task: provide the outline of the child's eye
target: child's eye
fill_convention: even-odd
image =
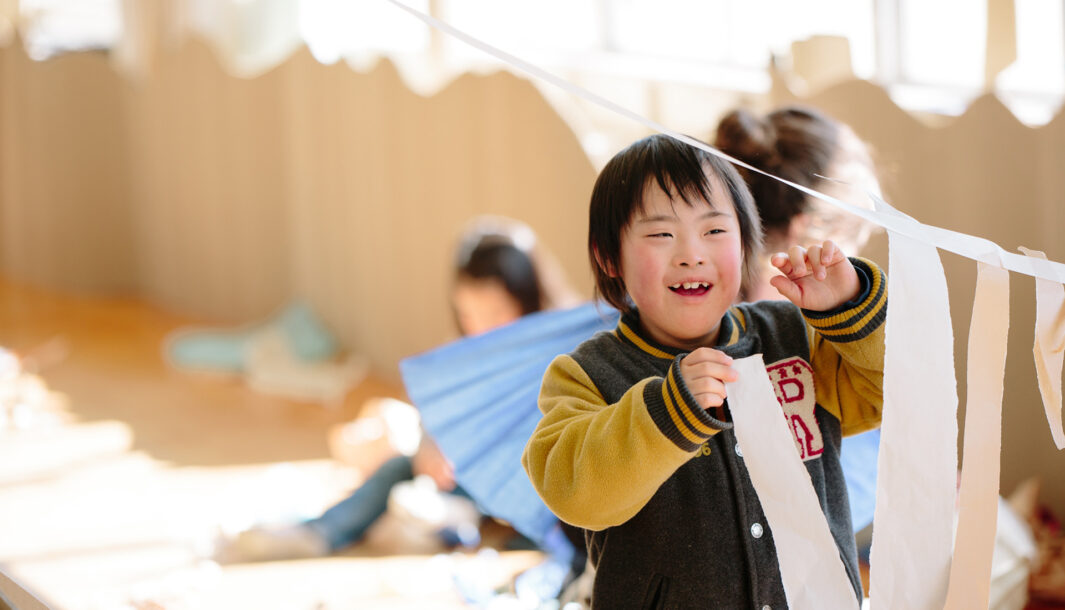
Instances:
[[[710,235],[718,234],[722,234],[726,232],[725,229],[715,228],[716,229],[711,229],[706,233]]]
[[[648,237],[670,237],[673,235],[670,233],[666,232],[662,232],[660,233],[656,233],[648,235]]]

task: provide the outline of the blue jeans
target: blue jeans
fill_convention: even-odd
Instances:
[[[324,537],[332,551],[336,551],[360,540],[369,528],[386,512],[390,493],[393,487],[401,482],[414,480],[412,457],[398,456],[387,461],[357,489],[352,494],[329,509],[319,517],[305,522]],[[451,493],[469,498],[468,494],[457,486]]]
[[[387,461],[357,489],[352,494],[329,509],[319,517],[305,522],[323,536],[333,552],[360,540],[371,525],[386,512],[389,495],[392,489],[396,484],[413,479],[412,458],[405,456],[398,456]]]

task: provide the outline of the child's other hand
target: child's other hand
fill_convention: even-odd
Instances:
[[[770,283],[787,299],[801,308],[816,311],[826,311],[834,309],[858,296],[860,287],[859,279],[854,267],[834,242],[826,241],[821,245],[815,245],[807,249],[794,245],[785,253],[773,254],[770,260],[771,264],[784,274],[771,279]]]
[[[693,351],[683,358],[680,363],[680,372],[689,391],[703,409],[721,406],[726,398],[725,382],[731,382],[737,380],[738,376],[731,366],[733,359],[719,350],[703,347]]]

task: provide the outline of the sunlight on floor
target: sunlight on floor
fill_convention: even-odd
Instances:
[[[318,514],[360,482],[360,472],[329,458],[326,436],[330,427],[350,419],[369,396],[401,396],[395,387],[369,378],[337,409],[262,397],[234,381],[185,375],[165,367],[158,350],[164,335],[185,321],[132,301],[65,297],[0,282],[0,346],[20,352],[44,346],[51,357],[33,390],[35,408],[8,408],[19,401],[5,401],[0,427],[0,590],[11,600],[9,577],[51,607],[75,610],[285,608],[461,608],[510,584],[515,574],[543,560],[540,552],[483,550],[461,554],[411,549],[384,528],[347,553],[322,559],[222,566],[210,559],[216,537],[259,523],[283,523]]]

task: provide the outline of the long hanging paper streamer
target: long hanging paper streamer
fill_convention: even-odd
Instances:
[[[953,358],[953,337],[945,275],[936,248],[889,230],[889,304],[886,331],[882,433],[878,464],[878,484],[871,553],[870,596],[872,610],[940,610],[945,600],[952,550],[951,535],[956,484],[957,400]],[[881,201],[877,201],[880,210],[907,218]]]
[[[993,552],[997,518],[1001,448],[1002,403],[1009,322],[1009,273],[1003,269],[980,262],[969,337],[967,368],[967,400],[960,496],[960,508],[946,606],[946,610],[966,610],[988,607]]]
[[[797,610],[821,610],[827,608],[855,608],[858,602],[806,469],[795,447],[794,437],[782,415],[761,355],[734,360],[733,367],[738,374],[738,382],[726,384],[736,435],[747,468],[772,531],[777,550],[781,575],[789,608]]]
[[[1055,444],[1059,450],[1065,448],[1065,431],[1062,424],[1062,387],[1063,349],[1065,342],[1065,288],[1058,282],[1036,278],[1036,320],[1034,345],[1033,349],[1039,386],[1047,418]],[[1038,261],[1045,261],[1046,257],[1043,252],[1021,248],[1024,253]]]

